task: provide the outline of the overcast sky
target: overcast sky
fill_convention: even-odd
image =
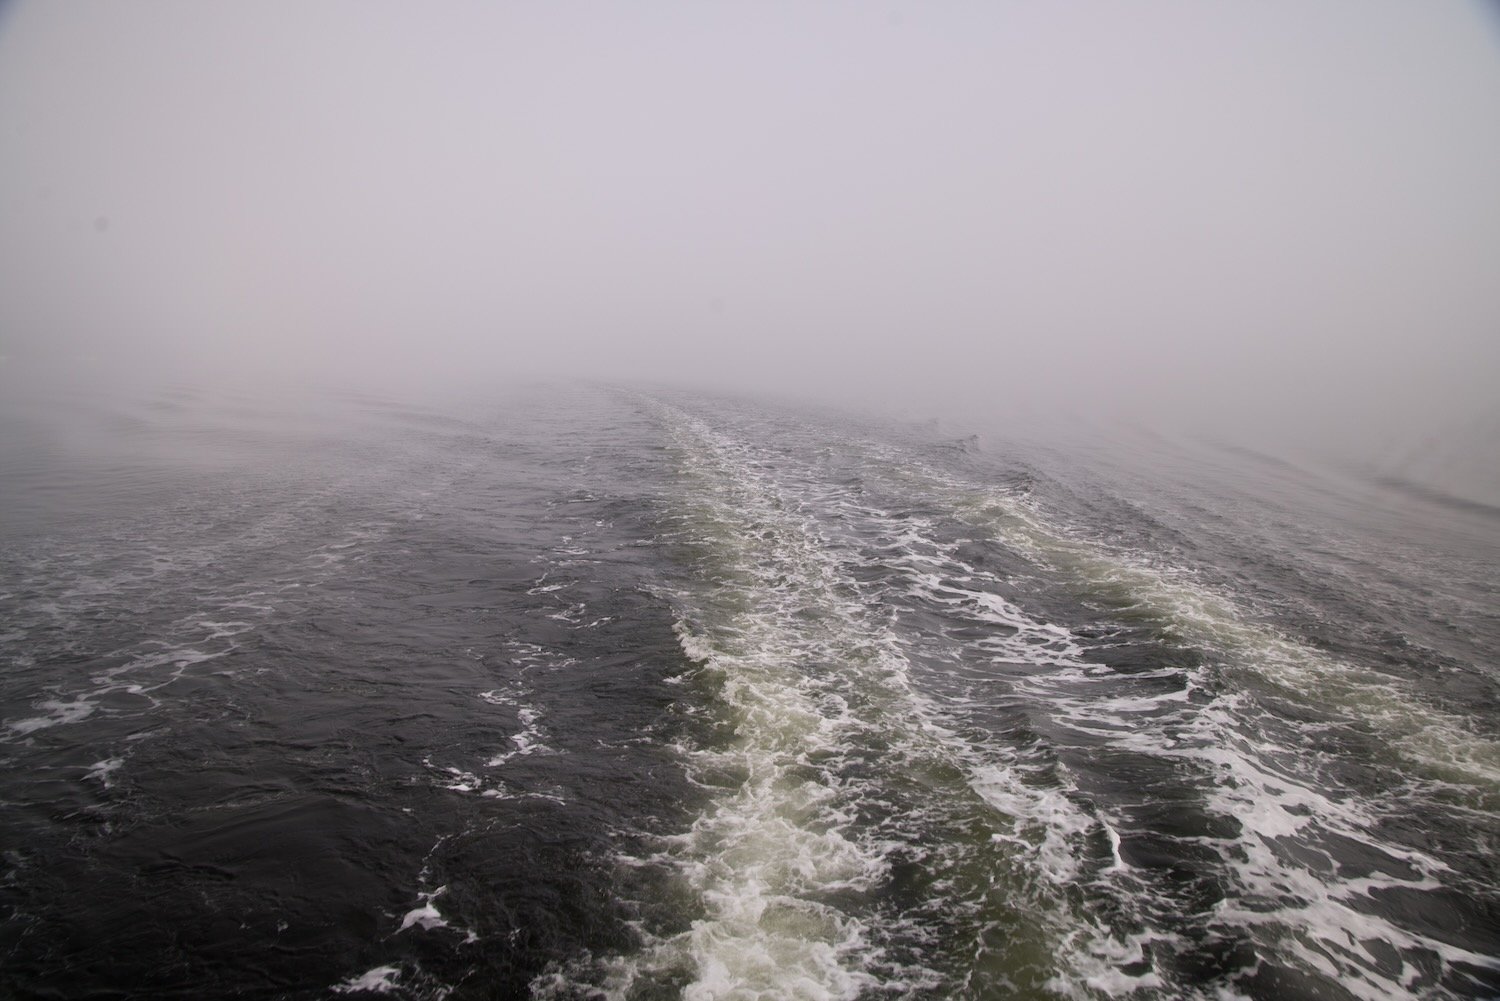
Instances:
[[[196,377],[243,370],[278,377],[451,378],[548,372],[713,382],[901,401],[993,399],[999,407],[1147,416],[1189,424],[1339,429],[1471,422],[1494,416],[1500,384],[1500,17],[1479,2],[1350,0],[1220,3],[702,3],[33,3],[0,7],[0,344],[10,374],[45,353],[61,364],[161,366]]]

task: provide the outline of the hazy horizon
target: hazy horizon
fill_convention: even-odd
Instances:
[[[14,381],[41,370],[157,373],[176,381],[239,379],[394,387],[572,375],[681,383],[937,412],[1145,425],[1375,456],[1433,438],[1482,456],[1496,423],[1500,344],[1500,197],[1500,18],[1486,5],[1327,2],[1307,5],[715,5],[306,5],[293,12],[250,5],[12,3],[0,18],[0,351]]]

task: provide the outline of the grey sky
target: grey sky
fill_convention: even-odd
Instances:
[[[1494,413],[1500,384],[1500,38],[1492,10],[1471,2],[1269,2],[1261,3],[306,3],[13,4],[0,19],[0,342],[10,370],[43,353],[85,364],[144,364],[188,373],[441,380],[544,371],[715,381],[854,397],[934,401],[991,396],[999,407],[1136,415],[1200,425],[1320,428],[1333,436],[1378,426],[1462,424]]]

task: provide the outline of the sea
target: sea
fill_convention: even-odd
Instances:
[[[1489,506],[1186,435],[1014,436],[1005,428],[668,388],[543,381],[415,403],[397,393],[208,391],[185,383],[127,393],[36,394],[6,403],[0,434],[0,996],[21,999],[1169,999],[1500,998],[1500,512]]]

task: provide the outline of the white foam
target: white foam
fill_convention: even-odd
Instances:
[[[8,723],[7,730],[18,736],[24,736],[43,729],[80,722],[93,714],[99,706],[84,695],[70,701],[54,700],[44,700],[37,704],[37,708],[45,711],[46,715],[32,717]]]
[[[248,622],[235,620],[221,622],[209,620],[200,620],[195,624],[199,627],[209,631],[203,642],[240,635],[254,628],[253,624]]]
[[[1398,754],[1433,773],[1487,786],[1500,774],[1493,744],[1399,687],[1397,681],[1333,659],[1250,621],[1231,601],[1178,570],[1156,567],[1087,543],[1047,524],[1023,500],[990,496],[986,516],[1009,545],[1134,600],[1133,613],[1153,616],[1164,630],[1216,657],[1208,666],[1143,673],[1129,679],[1136,684],[1180,676],[1184,684],[1146,694],[1119,694],[1120,680],[1080,667],[1031,675],[1019,684],[1078,732],[1108,738],[1111,746],[1199,767],[1207,778],[1207,809],[1238,824],[1239,835],[1207,844],[1219,850],[1232,891],[1211,918],[1229,929],[1253,928],[1262,953],[1335,981],[1357,998],[1387,998],[1413,990],[1422,957],[1437,956],[1447,968],[1456,962],[1500,970],[1499,961],[1408,930],[1382,915],[1377,896],[1388,890],[1426,891],[1441,888],[1445,864],[1425,853],[1396,844],[1378,834],[1379,810],[1327,780],[1332,771],[1311,749],[1296,749],[1291,767],[1276,765],[1289,751],[1262,729],[1253,703],[1244,693],[1213,683],[1214,672],[1242,672],[1273,683],[1306,703],[1382,731]],[[1372,857],[1391,861],[1384,870],[1358,880],[1339,875],[1328,845],[1341,840],[1361,844]],[[1323,869],[1298,860],[1311,855],[1327,859]],[[1105,695],[1097,689],[1107,681],[1114,693]],[[1394,955],[1398,975],[1386,975]]]
[[[539,723],[543,714],[540,708],[528,705],[520,705],[517,709],[517,715],[522,725],[522,730],[509,736],[513,746],[512,750],[498,753],[490,758],[487,763],[488,767],[499,767],[517,757],[549,750],[542,742],[543,731]]]
[[[973,794],[989,807],[998,885],[1034,907],[1035,941],[1055,965],[1046,989],[1078,998],[1180,989],[1157,959],[1196,944],[1163,927],[1197,926],[1199,935],[1249,935],[1259,956],[1346,983],[1358,998],[1415,993],[1423,962],[1495,968],[1496,961],[1399,928],[1379,899],[1383,890],[1431,891],[1442,887],[1446,869],[1436,858],[1380,837],[1380,810],[1341,788],[1328,763],[1310,749],[1281,747],[1247,692],[1274,690],[1373,727],[1437,780],[1488,788],[1500,756],[1465,724],[1387,679],[1328,657],[1277,633],[1188,572],[1114,550],[1051,524],[1025,499],[950,481],[904,461],[869,463],[1037,564],[1109,595],[1121,610],[1210,655],[1208,664],[1120,674],[1086,656],[1083,640],[1003,599],[1001,581],[966,564],[923,516],[880,511],[816,479],[793,448],[759,452],[669,408],[658,406],[684,474],[682,533],[707,556],[717,592],[672,596],[682,651],[697,666],[676,680],[717,697],[715,716],[739,735],[732,747],[684,747],[691,774],[712,797],[710,810],[663,852],[704,908],[691,934],[647,939],[641,955],[597,963],[583,978],[622,998],[643,980],[687,978],[703,996],[790,996],[789,990],[902,993],[895,984],[924,982],[929,993],[956,987],[942,972],[882,966],[881,950],[903,935],[920,936],[922,915],[904,914],[894,928],[841,904],[822,926],[811,919],[821,883],[840,885],[835,858],[850,861],[849,888],[882,885],[901,837],[854,822],[861,804],[884,794],[877,780],[841,771],[851,751],[877,737],[888,746],[881,771],[917,771],[935,759],[966,774]],[[1229,833],[1189,837],[1195,854],[1214,851],[1227,900],[1211,912],[1185,913],[1168,876],[1129,864],[1121,851],[1133,825],[1086,802],[1061,764],[991,743],[912,691],[906,680],[913,665],[947,664],[965,704],[1016,705],[1051,734],[1078,733],[1082,745],[1151,756],[1205,798],[1201,805]],[[819,930],[824,967],[801,953],[772,981],[775,934],[759,920],[779,905]],[[941,621],[991,626],[926,638],[874,612],[910,603]],[[1341,875],[1332,860],[1342,838],[1389,862],[1361,879]],[[957,914],[971,903],[946,875],[936,906]],[[941,832],[940,807],[928,804],[910,824]],[[987,968],[997,931],[975,948],[975,970]],[[947,846],[934,835],[924,867],[941,867]],[[846,572],[863,552],[870,586]],[[997,986],[967,979],[964,995]],[[848,532],[837,555],[826,533]],[[795,827],[834,837],[801,839]],[[1232,984],[1204,988],[1235,997]]]
[[[433,763],[430,757],[422,759],[425,766],[445,777],[440,783],[441,787],[453,791],[465,793],[479,792],[484,789],[484,780],[474,773],[452,766],[440,766]]]
[[[745,449],[680,414],[668,412],[684,469],[689,537],[715,554],[714,590],[672,596],[680,613],[675,629],[684,655],[697,665],[695,685],[716,693],[718,716],[735,727],[728,744],[684,747],[689,773],[713,798],[687,831],[667,840],[657,861],[675,869],[702,909],[687,932],[648,940],[641,953],[537,982],[542,994],[575,975],[604,986],[607,997],[624,997],[641,981],[687,971],[682,997],[700,999],[765,997],[852,998],[871,991],[940,988],[946,975],[921,963],[894,963],[886,944],[905,936],[926,940],[921,923],[971,910],[977,923],[986,907],[1022,908],[1032,920],[1015,923],[1015,934],[1053,943],[1034,954],[1066,965],[1065,940],[1086,953],[1084,928],[1069,917],[1062,887],[1081,869],[1080,836],[1099,827],[1060,787],[1034,788],[1021,773],[961,741],[911,687],[899,640],[854,594],[847,573],[795,498],[783,496]],[[944,783],[916,808],[937,811],[924,822],[968,824],[989,805],[997,842],[976,848],[954,829],[935,843],[913,842],[912,819],[900,806],[884,825],[871,826],[861,814],[889,794],[883,775],[869,773],[856,758],[862,747],[884,747],[881,769],[917,771]],[[886,884],[896,853],[918,853],[970,887],[963,899],[922,902],[932,915],[883,916],[848,904]],[[1028,658],[1047,645],[1067,644],[1067,631],[1027,618],[994,594],[931,577],[918,582],[945,602],[963,603],[984,619],[1024,632]],[[1009,866],[1028,886],[1025,902],[996,895],[993,866]],[[976,850],[995,860],[963,874],[964,859]],[[1060,979],[1077,984],[1092,967],[1080,967]],[[942,777],[968,773],[971,784]]]
[[[1056,885],[1063,885],[1080,877],[1081,861],[1076,853],[1077,838],[1095,829],[1100,823],[1095,817],[1080,810],[1061,789],[1039,789],[1023,781],[1014,768],[1001,765],[986,765],[976,769],[969,783],[983,800],[1013,822],[1013,829],[994,832],[992,839],[1012,843],[1025,853],[1034,853],[1037,869]]]
[[[435,900],[446,891],[447,886],[443,885],[432,891],[419,894],[421,904],[404,915],[398,931],[404,931],[415,925],[425,930],[431,930],[448,926],[448,922],[442,917],[435,904]]]
[[[1143,555],[1114,551],[1047,522],[1030,502],[992,491],[980,505],[969,505],[968,513],[994,528],[1007,543],[1046,565],[1060,565],[1094,585],[1132,597],[1136,612],[1154,617],[1164,630],[1223,658],[1224,665],[1280,686],[1302,702],[1339,714],[1363,727],[1375,725],[1384,735],[1390,750],[1442,780],[1468,782],[1490,793],[1500,791],[1500,743],[1474,731],[1470,723],[1426,703],[1421,693],[1398,678],[1331,657],[1250,619],[1229,596],[1216,592],[1184,569],[1155,565]]]
[[[397,966],[378,966],[362,974],[335,985],[331,988],[334,992],[343,994],[360,992],[385,994],[397,989],[400,970]]]
[[[673,630],[679,641],[680,646],[686,656],[692,661],[699,664],[706,663],[713,655],[714,651],[712,646],[706,639],[695,634],[683,620],[679,619],[674,622]]]
[[[509,737],[513,748],[493,754],[486,762],[487,767],[499,767],[517,757],[551,750],[543,742],[545,731],[541,723],[545,711],[540,706],[524,701],[530,691],[524,684],[519,683],[510,690],[496,689],[480,692],[479,697],[492,705],[503,706],[515,709],[517,718],[523,728]]]
[[[124,763],[124,758],[118,757],[113,757],[96,762],[89,766],[85,777],[100,782],[106,789],[113,786],[113,775]]]

